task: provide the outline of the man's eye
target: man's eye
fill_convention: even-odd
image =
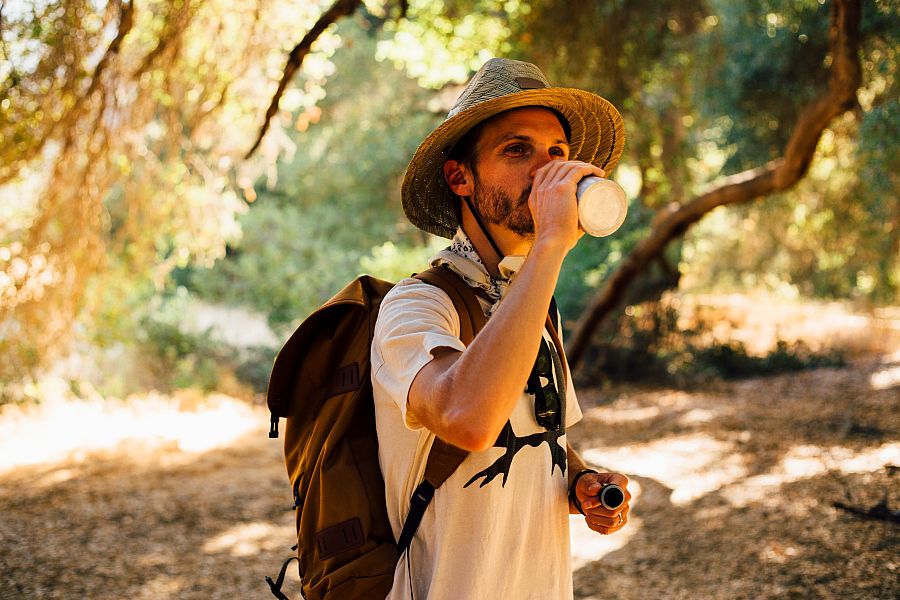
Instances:
[[[553,156],[565,157],[565,151],[563,148],[559,147],[558,147],[551,148],[550,153]]]

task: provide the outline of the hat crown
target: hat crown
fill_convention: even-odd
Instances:
[[[471,79],[447,115],[448,120],[459,113],[486,101],[531,89],[551,87],[544,74],[534,65],[526,62],[502,58],[492,58],[485,63]]]

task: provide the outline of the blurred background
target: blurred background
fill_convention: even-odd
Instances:
[[[629,474],[637,501],[629,528],[603,539],[573,525],[576,597],[896,597],[900,592],[897,532],[900,504],[900,93],[900,5],[892,0],[833,1],[615,0],[255,0],[239,3],[216,0],[4,0],[0,10],[0,597],[265,598],[264,574],[274,575],[293,542],[291,500],[278,442],[268,440],[264,395],[273,358],[296,324],[361,272],[395,281],[418,270],[446,243],[406,223],[399,204],[400,180],[416,146],[442,121],[468,78],[488,57],[503,56],[535,62],[556,85],[584,88],[610,100],[624,116],[628,142],[614,178],[629,194],[629,215],[623,228],[608,238],[584,238],[567,259],[557,292],[566,337],[582,341],[576,375],[586,419],[569,437],[591,463]],[[765,170],[800,161],[787,184],[701,205],[734,182],[757,180]],[[813,110],[842,85],[852,98],[816,124]],[[658,243],[666,218],[695,210]],[[841,29],[839,16],[861,7],[859,23]],[[791,144],[804,133],[812,141],[806,157]],[[843,77],[850,62],[859,79]]]

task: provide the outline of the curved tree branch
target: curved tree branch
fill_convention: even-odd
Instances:
[[[683,235],[687,229],[716,207],[749,202],[765,195],[791,187],[805,175],[814,157],[816,147],[822,134],[833,119],[856,106],[856,93],[861,81],[861,69],[858,56],[861,9],[859,0],[834,0],[829,36],[832,61],[828,92],[807,106],[800,115],[782,156],[760,167],[725,178],[712,189],[683,205],[673,205],[662,211],[655,219],[649,235],[634,248],[605,283],[582,314],[567,345],[567,356],[572,369],[577,368],[587,349],[592,335],[604,318],[619,304],[630,285],[653,258],[661,254],[671,241]]]
[[[164,54],[174,41],[179,40],[188,27],[199,10],[199,5],[192,5],[191,0],[186,0],[178,7],[173,7],[171,13],[166,16],[165,26],[161,32],[156,46],[145,56],[140,65],[132,74],[132,78],[137,79],[152,67],[158,58]]]
[[[92,96],[100,82],[103,73],[107,65],[113,56],[118,54],[124,39],[132,29],[134,22],[134,6],[132,0],[127,0],[120,3],[120,21],[117,34],[111,42],[103,56],[97,65],[88,90],[81,96],[72,112],[76,112],[85,101]]]
[[[310,30],[294,48],[289,55],[283,74],[276,91],[268,108],[257,138],[245,158],[250,158],[260,145],[270,125],[271,120],[277,112],[280,99],[288,85],[310,51],[312,45],[327,28],[341,17],[350,15],[358,8],[363,0],[336,0],[332,6],[322,15]]]

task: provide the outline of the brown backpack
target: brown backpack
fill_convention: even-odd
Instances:
[[[434,493],[464,460],[468,453],[436,439],[429,456],[424,479],[417,489],[399,541],[394,539],[386,510],[384,483],[379,464],[370,368],[370,347],[381,300],[394,284],[365,275],[355,280],[301,323],[276,356],[266,398],[272,416],[269,437],[278,437],[278,418],[286,418],[284,450],[286,467],[293,491],[298,538],[297,555],[284,562],[276,581],[265,577],[275,597],[287,600],[281,589],[289,562],[298,560],[303,596],[309,600],[342,600],[384,598],[391,591],[396,562],[407,548]],[[452,300],[460,319],[461,341],[467,346],[486,321],[473,289],[449,269],[436,267],[415,276],[442,289]]]

